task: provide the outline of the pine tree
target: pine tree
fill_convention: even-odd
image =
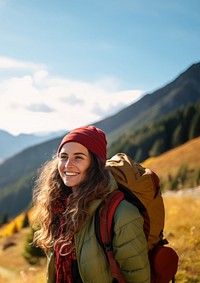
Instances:
[[[24,228],[28,227],[30,223],[29,224],[29,220],[28,213],[25,213],[24,220],[23,218],[22,228]]]
[[[197,111],[191,122],[190,130],[189,135],[189,139],[192,139],[197,137],[200,136],[200,113],[198,112]]]
[[[0,216],[0,226],[2,226],[2,225],[7,223],[8,221],[8,215],[6,213],[2,213]]]
[[[172,147],[175,147],[181,145],[183,143],[184,139],[183,127],[181,123],[176,126],[178,127],[176,127],[172,137]]]
[[[165,141],[161,138],[156,140],[155,141],[150,151],[150,156],[153,157],[157,156],[164,152],[165,150]]]
[[[36,264],[40,262],[40,258],[45,256],[45,255],[42,249],[38,247],[36,247],[33,243],[34,229],[31,229],[31,230],[27,237],[25,244],[24,251],[23,255],[26,260],[31,264]]]

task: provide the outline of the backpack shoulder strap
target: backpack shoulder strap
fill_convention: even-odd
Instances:
[[[111,232],[113,221],[115,211],[120,202],[124,199],[124,194],[120,190],[116,190],[110,194],[109,195],[105,202],[105,204],[101,207],[100,214],[100,224],[101,222],[100,229],[100,234],[102,239],[104,243],[112,241],[111,236]]]
[[[95,216],[95,227],[97,238],[102,247],[103,248],[108,260],[112,275],[113,279],[115,279],[120,283],[125,283],[125,281],[123,277],[119,266],[114,257],[112,245],[112,230],[114,215],[116,209],[119,204],[124,198],[124,194],[120,190],[116,190],[107,197],[107,198],[99,208]]]

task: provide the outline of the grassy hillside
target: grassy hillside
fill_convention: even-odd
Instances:
[[[24,247],[27,235],[29,232],[29,228],[26,228],[15,234],[7,238],[0,238],[0,283],[6,283],[10,282],[15,283],[20,283],[24,282],[33,283],[45,283],[45,273],[46,259],[44,259],[39,266],[33,266],[29,265],[23,257],[22,254],[24,250]],[[5,244],[5,242],[11,242],[15,244],[5,250],[1,249]]]
[[[190,195],[180,195],[182,194],[167,195],[164,197],[165,209],[166,209],[165,234],[166,238],[168,239],[170,244],[177,252],[179,256],[179,265],[178,272],[176,278],[176,283],[194,283],[200,282],[199,269],[200,271],[200,228],[199,226],[200,212],[199,208],[200,204],[200,191],[199,189],[198,198],[194,198]],[[188,211],[188,204],[190,205],[190,209]]]
[[[159,176],[162,182],[169,182],[169,176],[175,178],[182,167],[187,168],[187,178],[185,181],[185,187],[193,187],[198,184],[194,183],[195,172],[198,173],[200,168],[200,160],[199,156],[200,148],[200,137],[192,140],[174,149],[170,150],[163,154],[157,157],[147,159],[142,165],[151,169],[156,172]]]

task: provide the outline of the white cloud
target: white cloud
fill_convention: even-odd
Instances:
[[[43,68],[45,68],[45,66],[41,64],[36,64],[31,62],[23,61],[18,60],[6,57],[0,56],[0,69],[19,69],[30,70],[34,71]]]
[[[0,82],[0,111],[1,115],[0,124],[0,128],[8,131],[14,134],[23,133],[49,132],[61,130],[68,130],[86,124],[93,123],[113,114],[127,105],[138,99],[142,95],[142,90],[135,90],[119,91],[120,87],[119,82],[112,78],[105,78],[94,83],[72,80],[66,78],[52,77],[48,74],[47,68],[41,68],[41,65],[23,62],[7,58],[7,61],[0,58],[0,65],[6,68],[24,68],[24,75],[11,76],[5,79]],[[28,68],[29,72],[32,67],[32,72],[31,74],[26,71]]]
[[[47,71],[42,69],[43,70],[38,70],[34,73],[33,78],[34,82],[37,84],[38,84],[44,80],[48,75],[48,72]]]

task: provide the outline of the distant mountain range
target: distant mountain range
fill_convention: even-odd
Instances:
[[[197,103],[200,99],[200,63],[198,63],[193,65],[179,76],[173,81],[162,88],[150,94],[147,94],[138,101],[114,115],[94,124],[101,128],[107,134],[109,145],[117,141],[119,137],[128,132],[132,132],[132,133],[141,127],[150,123],[152,123],[179,109],[188,105]],[[62,134],[58,137],[27,148],[4,161],[0,166],[0,214],[6,213],[10,216],[14,216],[24,210],[30,205],[34,181],[38,170],[44,162],[51,158],[56,151],[62,137]],[[170,131],[174,131],[173,127]]]
[[[3,130],[0,130],[0,162],[12,156],[26,148],[41,143],[45,141],[50,140],[63,134],[64,134],[64,131],[60,131],[44,135],[26,134],[22,134],[15,136]]]

